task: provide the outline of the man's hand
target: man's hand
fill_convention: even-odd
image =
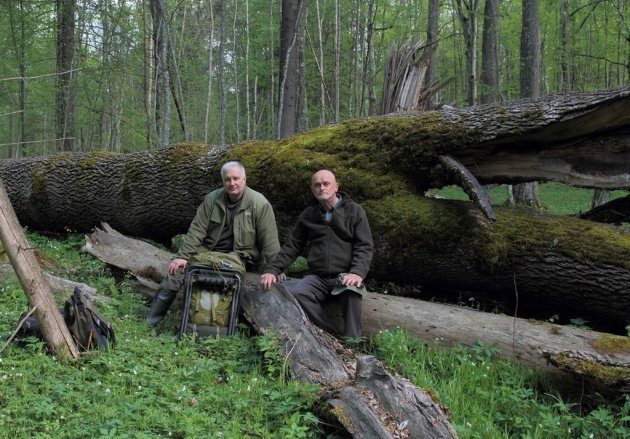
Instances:
[[[169,265],[168,270],[169,274],[174,275],[176,275],[178,271],[180,271],[184,269],[184,268],[187,264],[187,260],[178,258],[176,258],[172,260],[172,261]]]
[[[363,278],[360,276],[356,274],[352,273],[347,273],[342,280],[343,285],[360,287],[361,286],[363,282]]]
[[[276,283],[278,279],[277,278],[274,274],[270,273],[263,273],[260,278],[260,282],[261,286],[264,291],[268,291],[274,283]]]

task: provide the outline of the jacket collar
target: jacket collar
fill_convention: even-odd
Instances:
[[[252,205],[252,190],[247,186],[246,186],[242,197],[240,201],[240,205],[239,206],[238,211],[244,210],[248,208]],[[219,205],[225,210],[227,209],[226,202],[227,195],[224,188],[220,188],[220,193],[218,199]]]

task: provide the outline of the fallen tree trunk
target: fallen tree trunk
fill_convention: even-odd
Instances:
[[[557,314],[602,323],[610,330],[624,331],[630,306],[630,235],[624,231],[587,222],[497,208],[497,224],[492,228],[470,204],[426,199],[416,194],[432,186],[439,186],[453,180],[442,160],[446,154],[468,165],[473,175],[485,183],[554,179],[585,186],[628,188],[630,179],[626,163],[630,162],[630,88],[620,90],[549,97],[531,101],[518,101],[501,107],[492,105],[461,109],[450,108],[413,115],[355,120],[314,130],[274,142],[253,141],[225,148],[208,148],[199,144],[182,144],[172,148],[125,155],[109,153],[62,154],[44,158],[0,161],[0,175],[5,178],[18,216],[33,228],[87,230],[105,220],[124,233],[164,241],[186,230],[205,192],[219,185],[219,165],[230,158],[242,161],[248,170],[248,184],[264,193],[274,205],[283,236],[309,199],[308,183],[312,172],[324,167],[334,170],[344,189],[365,206],[377,244],[371,276],[379,280],[421,284],[425,294],[468,294],[500,302],[508,313],[515,308],[514,278],[518,288],[520,312],[532,315]]]
[[[472,346],[479,340],[485,345],[495,347],[501,357],[514,360],[560,379],[565,379],[569,376],[584,378],[605,389],[618,391],[630,385],[630,341],[626,337],[540,322],[481,312],[464,308],[399,297],[370,293],[364,300],[363,326],[365,334],[374,334],[383,329],[401,327],[416,337],[429,343],[449,346],[462,345]],[[100,260],[141,276],[151,275],[154,284],[144,283],[150,289],[157,288],[157,284],[165,274],[171,255],[144,242],[128,238],[108,227],[86,237],[86,250]],[[263,298],[259,295],[246,299],[246,311],[250,320],[264,332],[266,327],[279,326],[281,331],[290,331],[283,336],[288,340],[296,340],[302,337],[297,323],[286,324],[285,320],[302,319],[302,312],[284,315],[283,301],[293,301],[286,295],[277,297],[277,291],[272,304],[270,298]],[[248,275],[247,280],[250,285],[258,283],[258,276]],[[313,365],[306,365],[304,376],[312,370]],[[285,284],[291,288],[291,281]],[[258,307],[265,307],[263,312]]]
[[[86,284],[59,277],[50,273],[44,272],[44,277],[48,282],[51,287],[53,294],[61,300],[65,300],[72,295],[75,287],[79,287],[85,296],[92,301],[104,303],[112,303],[112,298],[98,294],[97,289]],[[0,264],[0,282],[3,282],[11,278],[15,278],[15,272],[10,264]]]

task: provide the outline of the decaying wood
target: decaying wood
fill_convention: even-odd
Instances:
[[[486,346],[495,348],[499,356],[516,361],[559,379],[564,379],[570,376],[584,378],[603,388],[614,391],[623,389],[630,384],[630,340],[625,337],[576,328],[482,312],[466,308],[387,295],[370,293],[363,300],[363,325],[365,334],[375,334],[380,330],[401,327],[417,338],[433,345],[451,346],[462,345],[472,346],[480,340]],[[88,252],[107,263],[132,272],[153,273],[152,285],[145,281],[148,288],[155,288],[163,276],[171,256],[168,252],[158,251],[148,244],[128,238],[107,227],[86,238]],[[250,313],[248,317],[262,328],[278,326],[285,340],[310,339],[310,333],[302,336],[299,324],[302,318],[301,312],[294,312],[284,316],[283,301],[293,301],[282,289],[271,296],[254,296],[248,300],[264,301],[266,308],[259,302],[247,302]],[[255,276],[248,279],[251,284],[256,284],[259,280]],[[285,349],[291,350],[293,344],[289,342]],[[132,254],[129,249],[146,253]],[[292,282],[287,280],[286,287],[291,288]],[[337,322],[341,323],[338,311]]]
[[[43,273],[18,221],[2,182],[0,180],[0,239],[18,278],[27,296],[30,306],[35,309],[35,314],[44,339],[52,351],[64,359],[80,357],[78,349],[53,298],[50,286],[45,279]]]
[[[513,278],[518,280],[520,314],[539,315],[569,312],[590,321],[611,325],[607,330],[624,331],[630,302],[630,243],[629,233],[582,221],[537,215],[526,212],[495,208],[497,222],[492,228],[469,203],[429,200],[419,195],[429,188],[448,183],[455,177],[439,159],[447,154],[465,166],[480,183],[557,180],[583,186],[628,188],[630,175],[626,164],[630,161],[630,88],[616,90],[557,96],[461,109],[445,107],[438,111],[348,121],[336,126],[321,127],[280,141],[252,141],[224,148],[209,148],[199,144],[182,144],[168,149],[123,155],[111,153],[71,154],[0,162],[0,175],[6,179],[17,214],[34,229],[71,229],[86,231],[104,220],[125,234],[167,241],[175,234],[185,232],[204,194],[219,185],[219,165],[229,159],[240,159],[247,168],[249,185],[265,194],[273,204],[284,236],[310,198],[309,178],[319,168],[332,168],[345,191],[365,207],[377,246],[370,277],[381,280],[422,285],[422,290],[435,295],[467,293],[505,304],[507,312],[514,308]]]
[[[473,346],[480,341],[487,347],[493,347],[501,358],[508,359],[538,370],[560,380],[566,379],[569,375],[590,381],[595,385],[614,391],[630,390],[630,337],[615,335],[541,321],[529,320],[498,314],[487,313],[467,308],[380,294],[368,294],[364,299],[363,327],[366,334],[376,334],[380,330],[400,327],[413,336],[431,345],[450,346],[464,345]]]
[[[419,438],[453,438],[457,436],[450,424],[448,413],[425,392],[415,387],[407,380],[390,375],[375,358],[355,358],[354,354],[329,335],[309,323],[294,297],[280,284],[264,294],[259,287],[258,275],[247,274],[244,283],[241,302],[244,315],[260,333],[274,333],[287,357],[290,376],[295,379],[321,385],[322,402],[332,407],[331,414],[356,438],[394,438],[398,437]],[[164,276],[166,266],[172,255],[143,242],[127,238],[108,227],[108,231],[99,231],[86,238],[86,251],[107,263],[134,273],[149,274],[156,283]],[[354,361],[358,361],[360,373],[355,375]]]
[[[59,277],[47,272],[44,272],[44,276],[51,287],[52,293],[61,300],[64,300],[71,296],[76,286],[79,287],[85,296],[92,301],[104,303],[112,303],[112,298],[98,294],[97,289],[86,284]],[[0,283],[16,275],[10,264],[0,264]]]

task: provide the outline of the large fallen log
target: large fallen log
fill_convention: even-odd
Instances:
[[[511,359],[561,380],[571,377],[585,378],[597,387],[609,390],[621,390],[630,385],[630,338],[576,328],[494,314],[485,313],[465,308],[379,294],[370,293],[364,300],[363,326],[365,334],[374,334],[381,330],[401,327],[419,339],[428,343],[448,346],[463,345],[472,346],[479,341],[495,348],[501,357]],[[171,255],[147,243],[128,238],[105,225],[103,230],[98,230],[86,238],[86,250],[98,259],[137,275],[150,277],[154,286],[145,280],[144,285],[154,289],[166,273],[166,268]],[[296,315],[290,314],[284,317],[284,301],[291,301],[288,296],[276,293],[273,304],[267,296],[254,295],[245,301],[249,319],[264,332],[266,327],[279,326],[281,331],[291,331],[283,335],[288,341],[301,338],[299,325],[285,323],[284,319],[302,319]],[[258,283],[258,276],[248,275],[249,285]],[[291,282],[286,282],[287,287],[291,288]]]
[[[408,380],[390,375],[375,358],[368,356],[355,357],[353,353],[323,331],[310,324],[295,299],[282,285],[278,285],[266,294],[259,289],[259,277],[248,274],[242,292],[242,308],[245,316],[259,333],[274,333],[287,357],[290,376],[295,379],[321,385],[321,401],[330,408],[329,413],[355,438],[456,438],[456,434],[451,426],[447,412],[426,392],[412,385]],[[86,250],[105,262],[139,275],[152,277],[157,283],[165,273],[165,268],[172,255],[156,248],[147,243],[127,238],[110,229],[106,232],[99,231],[86,239]]]
[[[630,296],[630,234],[619,229],[595,225],[590,222],[537,215],[530,212],[496,209],[497,224],[492,228],[470,203],[428,200],[417,194],[432,186],[439,186],[455,179],[453,162],[468,165],[471,175],[484,183],[536,180],[559,180],[582,186],[627,188],[630,184],[630,89],[548,97],[536,100],[461,109],[446,108],[427,113],[349,121],[339,125],[323,127],[282,140],[270,142],[252,141],[224,148],[208,148],[199,144],[182,144],[168,149],[123,155],[110,153],[62,154],[43,158],[0,161],[0,174],[5,181],[21,221],[36,229],[87,230],[105,220],[126,234],[164,240],[186,230],[203,195],[219,183],[218,165],[229,159],[240,159],[248,169],[248,184],[263,192],[273,203],[284,235],[310,197],[307,187],[313,171],[325,167],[335,171],[344,189],[365,206],[377,246],[371,276],[378,279],[421,284],[425,294],[470,294],[501,302],[509,313],[515,308],[514,277],[518,287],[520,313],[538,316],[560,314],[606,324],[610,330],[623,331],[628,319]]]

